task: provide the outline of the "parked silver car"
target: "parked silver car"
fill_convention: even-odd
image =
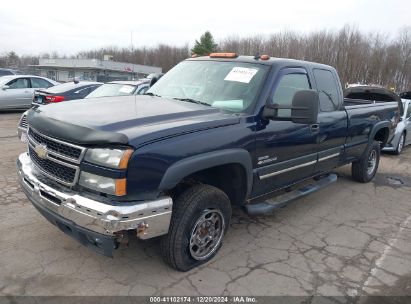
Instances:
[[[389,151],[393,152],[397,155],[399,155],[405,146],[411,144],[411,100],[406,99],[402,99],[403,105],[404,113],[400,119],[400,121],[397,125],[395,135],[392,141],[383,148],[383,151]]]
[[[31,107],[31,104],[33,97],[34,90],[48,88],[53,86],[59,84],[59,83],[50,79],[42,77],[30,75],[11,75],[9,76],[4,76],[0,77],[0,110],[13,109],[26,109]]]

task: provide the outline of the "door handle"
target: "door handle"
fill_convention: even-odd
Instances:
[[[320,127],[319,124],[314,124],[310,125],[310,130],[312,133],[316,133],[319,132]]]

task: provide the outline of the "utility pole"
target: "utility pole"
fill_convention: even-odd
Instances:
[[[133,53],[133,33],[131,30],[131,50]]]

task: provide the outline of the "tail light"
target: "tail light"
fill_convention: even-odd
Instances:
[[[48,102],[55,103],[64,101],[65,97],[64,99],[64,96],[46,96],[45,98],[47,103]]]

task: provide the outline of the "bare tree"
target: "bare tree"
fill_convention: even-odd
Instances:
[[[271,56],[313,61],[330,65],[338,70],[342,84],[359,82],[369,84],[376,84],[395,89],[396,91],[411,90],[411,27],[405,27],[399,31],[397,36],[392,37],[379,33],[363,33],[355,26],[346,25],[339,30],[335,31],[322,30],[304,34],[287,30],[269,35],[258,35],[245,36],[231,35],[220,41],[218,48],[221,51],[228,51],[246,55],[267,54]],[[161,67],[166,72],[179,62],[190,56],[190,48],[188,44],[181,46],[174,46],[162,44],[152,47],[126,48],[120,48],[114,45],[98,49],[82,51],[70,57],[75,58],[93,58],[102,59],[105,54],[112,55],[115,61],[127,62]],[[60,55],[56,52],[44,53],[37,56],[19,56],[13,52],[8,52],[0,55],[0,66],[26,67],[37,63],[39,58],[55,58]]]

